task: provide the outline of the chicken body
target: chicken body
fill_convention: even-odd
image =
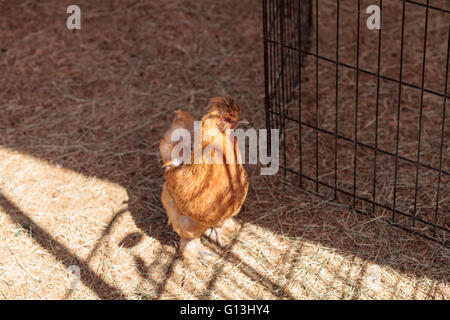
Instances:
[[[240,111],[233,99],[218,97],[211,100],[209,112],[202,118],[201,124],[202,134],[202,152],[209,146],[213,146],[216,150],[212,153],[217,157],[222,157],[222,162],[215,161],[209,164],[202,155],[201,163],[195,164],[193,153],[191,164],[175,162],[171,158],[171,152],[174,146],[179,141],[172,141],[171,136],[173,131],[179,128],[187,129],[194,137],[194,119],[184,111],[177,111],[173,122],[160,144],[160,150],[165,170],[164,175],[165,181],[162,192],[162,202],[168,216],[168,220],[181,239],[183,256],[199,256],[204,262],[204,254],[208,253],[202,248],[199,238],[207,230],[211,228],[221,228],[224,224],[229,225],[229,219],[238,214],[245,200],[248,189],[248,176],[240,161],[241,157],[236,138],[226,136],[225,129],[234,128],[241,122]],[[227,151],[231,151],[233,161],[226,162]]]

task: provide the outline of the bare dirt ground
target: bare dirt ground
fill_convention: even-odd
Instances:
[[[237,220],[241,225],[240,232],[221,249],[204,238],[203,243],[220,255],[206,267],[199,262],[187,264],[177,256],[177,236],[168,225],[160,200],[162,180],[158,143],[175,110],[181,108],[200,118],[210,97],[225,94],[234,95],[255,128],[265,126],[261,5],[259,1],[77,1],[82,11],[82,29],[75,32],[66,29],[66,8],[72,1],[47,1],[0,1],[0,299],[386,299],[448,299],[450,295],[449,249],[392,227],[376,218],[371,220],[334,203],[320,199],[294,187],[289,180],[279,176],[262,178],[257,167],[249,165],[250,186],[248,198]],[[80,267],[81,281],[73,290],[69,284],[68,271],[72,266]]]

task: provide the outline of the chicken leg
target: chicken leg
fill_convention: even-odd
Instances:
[[[234,233],[238,231],[239,227],[239,224],[235,222],[233,218],[230,218],[226,220],[223,224],[216,227],[211,227],[207,236],[212,242],[214,237],[217,244],[218,244],[221,248],[223,244],[222,241],[222,235],[227,239],[229,239]]]
[[[183,257],[188,259],[193,258],[200,258],[200,259],[205,266],[207,266],[206,256],[217,257],[217,254],[205,249],[203,245],[201,243],[199,238],[192,239],[186,238],[181,238],[180,242],[182,255]]]
[[[168,192],[165,184],[163,185],[162,202],[166,210],[168,217],[168,221],[172,226],[175,232],[180,236],[181,240],[180,244],[182,256],[185,258],[200,258],[203,264],[207,265],[205,257],[208,256],[216,256],[216,254],[210,252],[204,248],[200,241],[201,236],[208,228],[208,227],[198,224],[188,217],[179,214],[176,206],[172,198]]]
[[[215,237],[215,240],[218,246],[222,247],[221,238],[220,234],[219,233],[216,228],[212,227],[211,227],[209,231],[209,234],[207,234],[208,239],[212,241],[213,241],[213,237]]]

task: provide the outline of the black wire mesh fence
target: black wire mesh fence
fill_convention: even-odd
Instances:
[[[399,228],[416,233],[450,247],[450,123],[448,105],[449,56],[450,38],[450,1],[446,0],[390,0],[263,0],[266,108],[267,128],[280,128],[280,168],[285,175],[293,175],[299,185],[327,198],[333,199],[369,216],[382,219]],[[369,28],[367,21],[376,11],[366,11],[372,5],[379,6],[380,29]]]

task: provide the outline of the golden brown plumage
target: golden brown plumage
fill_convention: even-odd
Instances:
[[[185,112],[178,110],[171,126],[160,143],[160,150],[164,166],[166,166],[164,174],[165,181],[162,193],[162,202],[166,210],[169,222],[181,238],[185,255],[199,255],[204,260],[202,247],[199,241],[200,236],[207,230],[211,228],[217,228],[230,223],[229,219],[239,213],[247,194],[248,186],[248,177],[240,161],[240,153],[236,138],[229,139],[225,134],[225,129],[234,129],[242,121],[239,108],[232,98],[219,97],[211,99],[209,112],[201,119],[202,139],[202,152],[209,146],[213,145],[216,149],[212,154],[218,157],[222,157],[222,163],[208,163],[203,156],[199,164],[194,164],[194,151],[191,156],[191,164],[172,163],[171,154],[172,149],[178,141],[171,141],[171,133],[178,128],[186,128],[194,137],[194,119]],[[233,163],[226,163],[226,154],[231,151]],[[218,151],[223,150],[222,154]]]

